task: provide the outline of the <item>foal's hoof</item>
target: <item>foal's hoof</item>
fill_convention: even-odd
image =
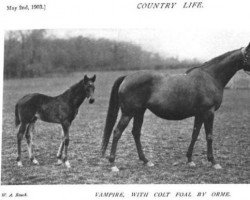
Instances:
[[[33,159],[32,162],[34,165],[39,165],[39,162],[35,159]]]
[[[56,164],[58,166],[64,163],[63,162],[61,159],[60,159],[59,158]]]
[[[186,164],[190,167],[196,167],[196,164],[192,161],[190,162],[189,162]]]
[[[65,164],[67,168],[71,168],[71,166],[69,162],[70,161],[65,161]]]
[[[111,166],[111,171],[114,172],[119,172],[119,168],[118,170],[117,166],[113,166],[112,168]]]
[[[23,166],[21,161],[18,161],[17,164],[18,167],[22,167]]]
[[[214,164],[212,167],[217,170],[220,169],[222,169],[221,165],[219,164]]]
[[[150,161],[149,161],[145,164],[149,167],[153,167],[154,165],[155,164]]]

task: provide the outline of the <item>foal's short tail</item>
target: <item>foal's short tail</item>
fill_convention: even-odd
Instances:
[[[102,152],[102,156],[104,156],[109,142],[110,137],[118,115],[119,107],[119,102],[118,91],[121,84],[126,76],[121,76],[115,81],[113,86],[111,92],[110,98],[108,111],[106,121],[103,137],[102,142],[102,146],[101,150]]]
[[[20,123],[19,115],[18,110],[18,104],[16,104],[15,107],[15,124],[17,127]]]

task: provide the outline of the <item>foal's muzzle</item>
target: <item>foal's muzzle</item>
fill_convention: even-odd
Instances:
[[[93,104],[95,100],[94,98],[90,98],[89,101],[90,104]]]
[[[93,104],[95,100],[94,95],[94,89],[93,91],[89,91],[87,94],[87,99],[88,99],[90,104]]]

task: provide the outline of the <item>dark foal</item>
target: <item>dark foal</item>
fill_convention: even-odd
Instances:
[[[196,165],[192,160],[192,154],[194,146],[203,123],[205,128],[207,144],[207,158],[215,169],[220,169],[221,167],[214,159],[212,146],[213,138],[213,131],[214,113],[220,106],[222,102],[223,92],[225,86],[238,70],[243,69],[250,72],[250,44],[246,47],[226,53],[207,62],[201,66],[190,69],[184,74],[170,76],[161,73],[149,71],[140,71],[127,76],[119,77],[114,84],[111,93],[109,106],[103,138],[102,147],[102,155],[104,156],[113,128],[116,122],[118,112],[121,108],[121,117],[113,133],[113,140],[109,160],[113,167],[112,168],[113,172],[118,170],[114,163],[117,146],[118,141],[131,119],[134,118],[132,132],[137,148],[139,159],[149,166],[153,166],[153,163],[146,158],[143,152],[140,140],[142,123],[145,111],[148,109],[161,118],[171,120],[180,120],[194,116],[194,125],[191,142],[187,152],[188,163],[191,167]]]
[[[62,164],[64,160],[66,166],[70,168],[70,164],[67,157],[69,141],[69,129],[72,122],[76,116],[78,112],[79,107],[83,102],[85,98],[88,98],[91,105],[94,101],[94,92],[95,88],[94,83],[96,78],[95,74],[92,78],[89,78],[85,75],[83,79],[76,84],[72,86],[62,94],[58,96],[53,97],[42,94],[35,93],[26,95],[18,101],[15,107],[15,122],[16,126],[20,125],[17,135],[18,153],[17,162],[18,166],[22,166],[21,157],[21,142],[24,135],[25,135],[27,141],[30,160],[35,164],[39,164],[35,158],[32,151],[32,135],[35,129],[34,125],[37,119],[41,119],[42,121],[61,124],[63,132],[63,136],[62,141],[59,148],[57,156],[58,160],[58,164]],[[64,149],[64,158],[62,161],[62,155]]]

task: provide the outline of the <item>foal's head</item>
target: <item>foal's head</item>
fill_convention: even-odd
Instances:
[[[86,75],[85,75],[83,80],[84,88],[84,89],[86,93],[86,98],[90,99],[89,100],[90,105],[91,104],[94,103],[95,99],[94,98],[94,92],[95,88],[94,83],[96,79],[96,75],[95,75],[91,78],[90,78]]]
[[[248,46],[242,49],[243,57],[244,57],[243,60],[244,58],[243,68],[246,73],[247,71],[249,75],[250,69],[250,44],[249,42]]]

